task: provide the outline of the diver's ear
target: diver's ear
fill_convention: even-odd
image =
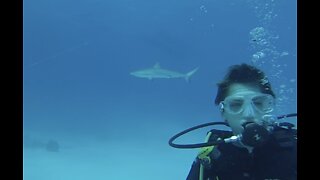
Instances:
[[[219,105],[219,110],[221,113],[222,116],[224,111],[224,106],[222,102],[220,102]]]
[[[219,109],[222,114],[224,111],[224,105],[221,101],[219,104]]]
[[[228,122],[225,116],[224,104],[221,102],[219,104],[219,109],[222,117],[227,124]]]

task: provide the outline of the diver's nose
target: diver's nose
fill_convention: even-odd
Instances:
[[[253,105],[249,105],[248,103],[248,105],[244,107],[243,114],[244,117],[249,118],[254,117],[254,110],[252,106]]]

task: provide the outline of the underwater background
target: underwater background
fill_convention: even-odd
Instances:
[[[222,121],[218,109],[214,104],[217,88],[216,83],[222,79],[230,65],[244,63],[255,65],[263,70],[268,76],[277,97],[277,109],[274,114],[279,115],[297,112],[297,2],[290,0],[186,0],[180,1],[160,0],[24,0],[23,5],[23,175],[25,180],[119,180],[129,179],[178,180],[185,179],[197,154],[198,149],[176,149],[169,146],[167,141],[177,133],[192,126],[214,121]],[[157,62],[162,68],[185,74],[198,67],[198,71],[192,76],[189,83],[182,78],[148,80],[130,75],[133,71],[153,67]],[[204,140],[208,127],[186,135],[180,138],[176,143],[198,143]],[[296,124],[296,118],[287,118],[292,122]]]

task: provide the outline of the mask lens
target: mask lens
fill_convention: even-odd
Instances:
[[[253,97],[252,100],[253,105],[260,111],[266,113],[268,113],[272,111],[273,110],[274,102],[273,97],[270,95],[260,95]]]
[[[237,114],[242,112],[244,108],[244,104],[250,105],[251,104],[253,105],[255,109],[262,113],[268,113],[272,111],[273,109],[274,104],[274,100],[272,96],[267,94],[263,94],[261,95],[257,95],[249,97],[237,96],[230,96],[226,98],[223,102],[224,108],[227,112],[233,114]],[[246,103],[244,102],[249,101]],[[252,101],[251,102],[251,103],[248,102]]]
[[[234,113],[236,114],[241,112],[243,108],[244,100],[243,98],[239,97],[232,97],[225,100],[225,106],[226,110],[230,113]]]

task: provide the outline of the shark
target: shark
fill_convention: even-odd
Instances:
[[[161,68],[159,63],[157,62],[153,67],[139,70],[130,73],[130,74],[136,77],[149,79],[150,80],[158,78],[172,79],[175,78],[183,78],[187,81],[185,82],[189,82],[191,77],[199,68],[199,67],[196,68],[187,73],[181,73],[165,69]]]

